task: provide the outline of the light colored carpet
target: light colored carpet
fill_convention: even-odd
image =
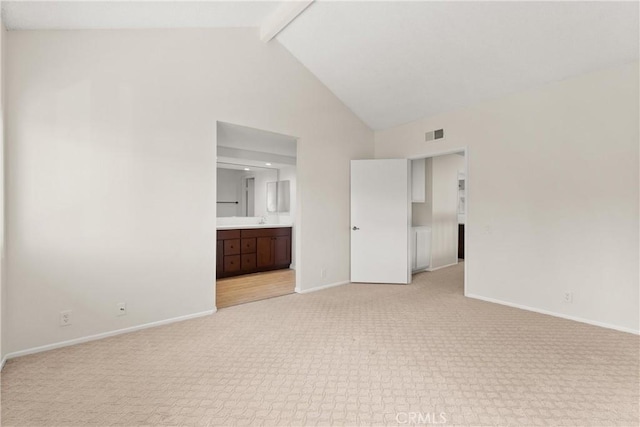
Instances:
[[[418,275],[412,286],[353,284],[304,295],[295,294],[220,310],[216,315],[8,361],[2,376],[2,425],[392,425],[408,421],[441,422],[441,411],[449,425],[573,425],[577,426],[638,425],[639,375],[639,337],[631,335],[462,297],[462,266]]]

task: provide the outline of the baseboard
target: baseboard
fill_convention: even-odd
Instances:
[[[301,290],[297,287],[295,288],[295,292],[297,293],[304,294],[323,290],[334,287],[343,285],[348,284],[351,282],[349,281],[341,281],[320,286],[309,289]]]
[[[3,369],[5,365],[7,360],[7,356],[5,356],[5,358],[4,356],[0,362],[0,371],[2,371],[2,369]]]
[[[453,263],[442,266],[432,268],[428,268],[425,270],[431,272],[436,271],[445,268],[451,267],[457,265],[458,263],[459,262],[454,262],[456,263]]]
[[[504,301],[474,294],[466,294],[467,297],[484,301],[498,304],[529,311],[561,318],[591,325],[619,331],[633,334],[640,335],[640,330],[636,330],[611,324],[591,320],[583,318],[550,311],[519,304]]]
[[[158,321],[135,326],[97,334],[55,343],[10,353],[6,355],[2,361],[2,365],[7,360],[22,356],[38,353],[55,349],[83,343],[132,332],[192,319],[210,315],[218,311],[215,309]]]

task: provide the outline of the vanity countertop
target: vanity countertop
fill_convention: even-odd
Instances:
[[[244,229],[268,228],[277,228],[292,227],[292,224],[245,224],[241,225],[218,225],[216,230]]]

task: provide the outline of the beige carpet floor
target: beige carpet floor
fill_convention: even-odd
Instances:
[[[223,309],[214,315],[8,361],[2,376],[2,425],[407,425],[445,421],[449,425],[572,426],[638,425],[640,339],[636,336],[462,297],[462,265],[436,272],[419,274],[411,286],[352,284],[305,295],[296,294]]]

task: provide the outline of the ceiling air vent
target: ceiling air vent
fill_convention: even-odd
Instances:
[[[434,140],[443,139],[444,137],[444,130],[442,129],[432,131],[428,132],[425,133],[425,141],[430,141]]]

